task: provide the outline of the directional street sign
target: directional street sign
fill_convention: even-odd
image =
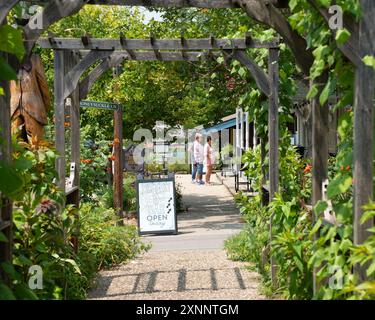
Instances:
[[[121,105],[119,104],[107,102],[103,102],[87,101],[81,101],[80,103],[80,107],[83,108],[85,107],[102,109],[116,111],[120,109]]]

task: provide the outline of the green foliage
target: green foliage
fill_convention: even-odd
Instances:
[[[117,226],[118,218],[113,209],[104,209],[95,208],[89,204],[83,204],[80,210],[80,232],[81,250],[91,254],[95,261],[98,271],[102,268],[107,268],[120,263],[125,262],[144,250],[148,248],[137,240],[137,231],[135,226],[131,226],[121,227]]]
[[[2,40],[0,43],[0,51],[8,53],[13,54],[20,60],[24,57],[25,53],[25,50],[23,42],[22,34],[21,30],[13,28],[13,27],[8,25],[4,25],[0,27],[0,37]]]
[[[308,264],[312,253],[312,240],[310,232],[311,220],[311,214],[306,209],[305,204],[310,196],[311,181],[310,173],[304,172],[306,162],[300,158],[295,149],[288,143],[289,139],[286,135],[282,140],[280,162],[280,193],[269,206],[261,206],[261,188],[262,178],[260,148],[248,151],[244,156],[247,177],[251,179],[253,188],[258,194],[251,197],[240,195],[236,197],[242,215],[247,223],[243,231],[226,242],[226,248],[231,259],[253,262],[262,275],[266,286],[270,286],[269,279],[269,263],[271,254],[275,257],[278,267],[277,273],[279,289],[286,297],[293,299],[307,299],[312,297],[312,267]],[[274,241],[270,244],[270,237],[269,224],[272,216]]]
[[[14,202],[14,236],[13,263],[1,263],[1,269],[13,280],[10,288],[1,283],[1,298],[12,299],[82,299],[86,297],[86,293],[92,284],[97,272],[102,268],[125,262],[147,248],[139,240],[135,227],[131,226],[121,227],[117,226],[118,219],[113,210],[83,204],[79,211],[69,206],[64,209],[64,196],[56,186],[53,181],[56,175],[54,167],[57,154],[44,141],[29,145],[23,144],[14,145],[14,164],[10,167],[21,182],[21,188],[8,188],[10,196]],[[43,288],[32,291],[28,288],[29,268],[33,265],[39,265],[43,271]],[[80,248],[78,255],[73,249],[73,243],[78,237]],[[0,232],[0,241],[7,241],[4,235]],[[0,185],[4,184],[2,179]]]
[[[368,66],[373,67],[375,70],[375,57],[373,56],[368,55],[363,58],[363,62]]]
[[[22,36],[22,31],[11,26],[6,24],[0,26],[0,40],[1,38],[0,47],[0,80],[16,80],[17,76],[16,72],[13,69],[8,63],[6,59],[4,59],[3,54],[4,53],[15,55],[20,61],[23,59],[25,53],[25,49]],[[0,87],[0,95],[4,95],[4,88]]]

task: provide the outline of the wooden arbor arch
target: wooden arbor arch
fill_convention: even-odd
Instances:
[[[236,59],[248,69],[254,78],[259,88],[270,100],[269,117],[269,128],[270,160],[269,164],[270,178],[270,201],[278,189],[278,67],[279,45],[278,41],[262,42],[252,39],[248,33],[244,39],[218,39],[214,37],[203,39],[186,39],[182,37],[178,39],[156,39],[152,37],[148,39],[126,39],[121,36],[117,39],[99,39],[84,37],[80,39],[64,38],[57,38],[39,39],[38,44],[45,49],[53,49],[55,54],[55,114],[56,148],[60,155],[57,165],[57,170],[59,175],[58,184],[65,191],[65,169],[66,165],[65,152],[65,126],[65,100],[70,96],[72,102],[70,106],[72,138],[72,160],[76,165],[75,182],[75,189],[79,190],[79,101],[85,99],[95,81],[108,70],[120,66],[125,60],[144,61],[199,61],[213,56],[222,51],[227,59]],[[264,48],[269,50],[269,72],[268,76],[246,53],[245,49]],[[99,61],[98,65],[82,80],[79,79],[92,65]],[[120,172],[118,172],[117,179],[122,180]],[[117,171],[123,171],[121,166]],[[118,212],[123,212],[121,207]]]
[[[348,17],[344,18],[344,26],[352,34],[346,43],[338,46],[341,51],[353,64],[356,68],[356,73],[354,142],[355,166],[354,175],[356,183],[354,190],[355,207],[354,212],[354,237],[355,243],[362,243],[368,236],[368,230],[372,225],[372,221],[361,225],[359,221],[363,212],[362,205],[372,199],[373,153],[372,143],[373,139],[373,111],[374,71],[363,64],[362,59],[365,55],[375,55],[374,33],[375,29],[375,8],[373,0],[360,0],[363,16],[359,23]],[[288,7],[288,1],[280,0],[127,0],[36,0],[32,3],[45,5],[44,10],[31,19],[25,29],[26,49],[30,52],[43,31],[47,29],[50,25],[64,17],[71,15],[77,12],[86,4],[172,7],[223,8],[242,8],[252,18],[259,22],[275,29],[283,38],[292,51],[298,64],[307,77],[313,60],[312,52],[306,49],[306,42],[298,33],[294,32],[278,8]],[[312,100],[313,118],[313,148],[312,152],[314,169],[313,176],[313,204],[321,198],[321,184],[327,176],[327,125],[328,113],[319,104],[318,97]],[[2,147],[1,160],[10,161],[9,98],[9,93],[6,82],[2,84],[5,89],[5,96],[0,96],[0,125],[3,129],[2,135],[6,143]],[[1,212],[4,223],[0,222],[0,227],[9,239],[11,234],[11,205],[5,198]],[[9,12],[20,0],[0,0],[0,26]],[[330,18],[328,9],[320,6],[317,0],[306,0],[319,13],[327,24]],[[5,245],[0,242],[0,260],[9,260],[11,242]],[[35,23],[42,17],[42,29],[34,28]],[[333,37],[336,31],[332,31]]]

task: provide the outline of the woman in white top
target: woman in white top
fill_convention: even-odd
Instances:
[[[215,162],[215,157],[214,152],[212,146],[212,140],[211,136],[208,136],[207,138],[207,142],[204,148],[204,160],[207,169],[205,179],[207,185],[211,185],[210,178],[212,173],[212,169]]]
[[[196,169],[196,174],[195,181],[200,185],[204,185],[204,183],[202,179],[203,173],[204,152],[204,149],[202,143],[203,138],[201,134],[198,133],[196,136],[196,140],[194,141],[193,148],[194,161],[194,165]]]

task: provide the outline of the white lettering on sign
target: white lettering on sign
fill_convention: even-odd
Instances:
[[[86,107],[90,108],[94,108],[101,109],[110,110],[114,111],[119,110],[120,106],[119,104],[112,103],[108,102],[104,102],[88,101],[81,101],[80,103],[80,107],[82,108]]]
[[[147,180],[139,182],[138,191],[138,196],[139,206],[138,211],[140,232],[164,232],[168,233],[177,231],[176,230],[174,188],[174,184],[173,180],[164,180],[148,182]]]

